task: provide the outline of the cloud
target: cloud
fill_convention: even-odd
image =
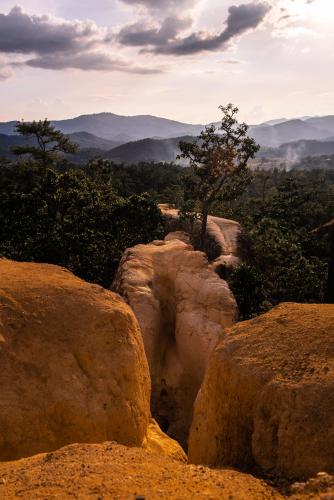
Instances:
[[[204,51],[211,51],[223,48],[234,38],[242,34],[251,29],[255,29],[264,19],[267,14],[271,9],[270,3],[266,2],[253,2],[230,7],[225,29],[220,34],[212,34],[205,32],[195,32],[186,37],[181,38],[177,36],[182,29],[187,26],[174,22],[179,18],[170,18],[170,26],[172,29],[164,31],[164,23],[159,30],[157,29],[142,29],[139,24],[136,24],[122,29],[117,40],[126,45],[132,45],[151,46],[147,51],[157,54],[180,55],[189,55],[198,53]],[[164,35],[168,32],[168,37]]]
[[[167,44],[169,41],[174,40],[177,35],[192,24],[192,20],[188,18],[186,19],[170,16],[165,19],[160,27],[143,27],[142,23],[137,23],[126,26],[119,32],[117,39],[122,45],[133,46],[162,45]]]
[[[86,21],[82,22],[78,21],[71,22],[50,17],[45,15],[41,16],[27,14],[19,7],[15,7],[7,14],[0,14],[0,52],[7,53],[21,53],[26,54],[31,53],[44,54],[56,52],[66,52],[81,49],[87,49],[96,43],[103,41],[106,34],[105,31],[98,28],[94,22],[90,21]]]
[[[273,38],[277,38],[288,39],[293,38],[300,39],[306,36],[318,37],[322,35],[314,30],[314,26],[312,23],[312,12],[309,10],[316,0],[286,0],[282,1],[277,5],[273,4],[273,8],[271,17],[272,27],[272,34]]]
[[[115,58],[104,52],[111,49],[112,33],[106,28],[99,27],[92,21],[69,21],[45,15],[30,15],[26,13],[19,7],[15,7],[7,14],[0,14],[0,53],[13,56],[21,55],[25,56],[30,55],[29,59],[17,63],[14,56],[11,65],[13,67],[21,67],[26,65],[31,67],[56,70],[70,68],[85,70],[121,71],[141,74],[161,72],[160,70],[153,70],[141,67],[130,62]],[[8,68],[6,73],[3,69],[2,74],[8,74]]]
[[[118,34],[108,28],[98,26],[94,21],[70,21],[46,15],[30,15],[20,7],[15,7],[7,14],[0,14],[0,53],[11,59],[6,65],[0,65],[0,79],[8,78],[11,74],[11,69],[27,66],[33,68],[53,70],[78,69],[85,71],[120,71],[129,73],[148,74],[161,73],[163,68],[148,68],[145,62],[142,67],[136,60],[123,60],[119,54],[121,49],[128,47],[140,47],[138,59],[143,52],[166,55],[190,55],[202,52],[223,49],[234,38],[259,25],[271,7],[266,1],[256,1],[229,8],[225,29],[221,33],[197,32],[185,36],[183,32],[192,26],[193,19],[185,16],[200,0],[122,0],[125,4],[143,7],[151,12],[158,12],[163,21],[158,24],[156,15],[147,16],[144,22],[136,16],[137,21],[120,29]],[[171,13],[172,9],[176,10],[182,14]]]
[[[219,61],[219,63],[231,65],[238,65],[242,64],[242,61],[233,59],[228,59],[230,60],[223,60]]]
[[[172,10],[176,9],[179,10],[184,8],[191,7],[199,1],[197,0],[121,0],[126,4],[136,6],[143,6],[151,10],[160,11]]]
[[[13,75],[13,71],[10,65],[10,62],[6,56],[0,56],[0,81],[3,81],[8,79],[12,77]]]
[[[3,81],[8,79],[12,77],[13,76],[13,72],[11,68],[9,67],[5,67],[1,68],[0,66],[0,81]]]
[[[88,52],[89,53],[69,54],[57,54],[38,57],[25,61],[25,65],[36,68],[59,70],[70,68],[85,70],[106,71],[120,71],[129,73],[146,74],[152,74],[161,73],[162,69],[152,69],[130,64],[123,60],[110,58],[107,54]]]

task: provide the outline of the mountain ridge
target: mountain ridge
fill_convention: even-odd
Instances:
[[[107,141],[112,141],[120,143],[131,142],[149,138],[169,139],[184,136],[197,136],[204,128],[205,124],[191,124],[152,115],[144,115],[124,116],[106,112],[101,113],[85,114],[70,119],[51,121],[53,125],[64,133],[69,134],[86,132]],[[250,125],[248,133],[264,147],[278,147],[282,144],[299,140],[325,140],[334,136],[334,115],[327,115],[322,117],[311,117],[287,119],[283,118],[269,121],[258,125]],[[16,121],[0,122],[0,134],[11,135],[15,134]]]

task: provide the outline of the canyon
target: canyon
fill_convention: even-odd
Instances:
[[[44,264],[22,263],[0,258],[0,498],[91,498],[217,498],[229,499],[332,498],[334,493],[334,419],[334,305],[284,303],[265,314],[245,322],[238,322],[237,305],[226,281],[220,277],[221,266],[235,266],[240,260],[239,242],[240,226],[230,220],[213,218],[209,222],[211,258],[192,247],[189,236],[176,227],[164,239],[130,248],[124,253],[111,291],[85,282],[61,267]],[[176,220],[166,207],[165,214],[170,224],[175,225]]]

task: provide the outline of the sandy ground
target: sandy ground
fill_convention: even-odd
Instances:
[[[249,475],[231,470],[213,470],[200,466],[184,465],[166,457],[151,453],[139,448],[128,448],[112,443],[105,443],[101,445],[71,445],[51,453],[43,454],[13,462],[0,463],[0,500],[13,498],[36,499],[86,499],[107,500],[135,499],[139,500],[170,499],[260,500],[265,499],[278,500],[284,498],[264,482]]]

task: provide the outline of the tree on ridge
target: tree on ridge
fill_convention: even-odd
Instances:
[[[238,123],[236,116],[239,110],[232,104],[219,107],[223,114],[218,130],[215,125],[207,126],[195,142],[180,142],[181,154],[177,157],[189,161],[190,173],[183,178],[184,198],[180,213],[191,218],[199,218],[201,222],[201,230],[200,243],[201,249],[205,249],[208,216],[211,208],[216,202],[229,196],[229,192],[235,196],[243,191],[247,182],[248,161],[253,158],[259,149],[259,145],[252,138],[247,135],[248,127],[245,123]]]
[[[12,147],[13,153],[19,156],[30,155],[32,159],[36,161],[45,172],[48,167],[51,167],[61,159],[63,154],[75,154],[78,150],[78,146],[72,142],[67,136],[60,131],[55,129],[47,119],[38,121],[28,122],[21,121],[16,123],[16,132],[20,135],[29,138],[35,138],[37,145],[30,143],[23,145],[19,145]]]

